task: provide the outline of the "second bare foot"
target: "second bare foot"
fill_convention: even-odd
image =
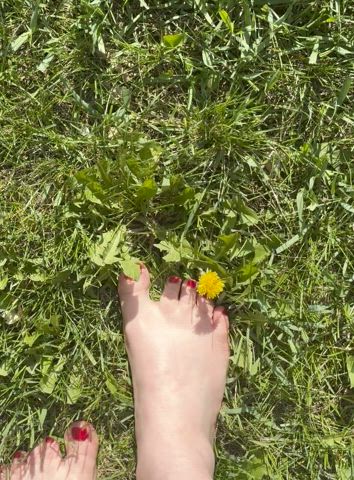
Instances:
[[[220,409],[224,391],[229,354],[228,339],[228,319],[223,307],[216,307],[210,302],[196,293],[196,282],[192,280],[182,282],[177,276],[169,278],[159,303],[149,299],[149,271],[142,266],[140,280],[135,282],[122,275],[119,282],[119,292],[123,314],[125,338],[133,379],[135,407],[136,432],[138,451],[137,480],[144,480],[190,480],[206,480],[212,478],[214,470],[213,444],[216,420]]]

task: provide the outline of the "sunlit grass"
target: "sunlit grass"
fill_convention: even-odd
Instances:
[[[215,271],[226,283],[218,301],[230,309],[232,357],[216,446],[218,479],[318,479],[349,480],[354,476],[353,423],[354,399],[353,206],[353,102],[354,8],[351,1],[199,1],[176,2],[137,1],[27,2],[0,1],[0,378],[0,461],[8,462],[15,449],[29,449],[44,435],[60,436],[73,419],[84,418],[94,423],[100,435],[99,479],[134,479],[134,442],[132,396],[115,289],[117,274],[122,268],[133,276],[135,258],[143,259],[153,275],[152,296],[157,297],[168,274],[197,278],[203,271]]]

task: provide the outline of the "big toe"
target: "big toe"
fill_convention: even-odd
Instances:
[[[140,275],[139,280],[135,281],[122,273],[120,274],[119,279],[118,291],[120,298],[124,297],[139,294],[146,293],[149,291],[150,281],[150,277],[149,272],[146,266],[142,263],[140,263]]]
[[[138,282],[131,279],[123,274],[120,274],[119,279],[118,291],[124,320],[126,321],[131,319],[135,316],[139,309],[140,304],[149,300],[149,295],[150,277],[148,269],[141,262],[140,267],[140,276]]]
[[[70,473],[70,478],[90,480],[94,480],[96,477],[96,462],[99,442],[97,434],[93,426],[86,422],[74,422],[66,432],[64,438],[65,438],[66,450],[67,455],[64,461],[68,470]]]

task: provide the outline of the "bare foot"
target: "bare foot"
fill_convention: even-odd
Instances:
[[[61,455],[58,443],[53,439],[48,437],[32,451],[28,454],[25,452],[18,452],[14,455],[13,464],[9,467],[0,467],[0,480],[96,480],[96,460],[98,448],[98,438],[93,426],[85,422],[75,422],[65,434],[66,454],[65,459]]]
[[[125,338],[133,378],[136,431],[138,453],[137,480],[207,480],[212,478],[214,470],[213,444],[216,421],[223,397],[229,353],[228,340],[228,319],[223,307],[217,307],[196,293],[196,283],[192,280],[183,282],[177,277],[169,278],[159,303],[149,299],[149,272],[143,265],[140,278],[137,283],[121,274],[119,284],[119,292],[123,314]]]

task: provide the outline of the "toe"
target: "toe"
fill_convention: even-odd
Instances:
[[[139,280],[135,281],[122,273],[120,274],[119,279],[118,292],[121,298],[122,297],[138,294],[136,293],[148,295],[150,283],[150,277],[149,272],[145,265],[141,263],[140,266],[140,275]]]
[[[208,300],[204,297],[197,295],[196,303],[196,307],[193,311],[194,321],[194,329],[195,333],[200,334],[208,334],[212,332],[214,328],[213,325],[213,316],[214,304]]]
[[[28,453],[24,451],[20,450],[16,452],[15,453],[13,456],[13,465],[15,465],[25,463],[28,455]]]
[[[27,467],[27,453],[23,451],[18,451],[14,454],[11,466],[9,470],[9,477],[13,480],[18,480],[25,476],[25,474]]]
[[[200,314],[206,317],[212,322],[213,316],[214,307],[214,303],[203,296],[197,295],[197,304],[198,310]]]
[[[26,468],[32,475],[37,474],[39,479],[40,472],[51,471],[56,471],[59,467],[62,462],[62,458],[60,452],[59,446],[55,440],[48,437],[44,440],[33,449],[28,456],[26,462]]]
[[[213,325],[214,331],[213,333],[217,343],[220,347],[221,351],[227,356],[229,355],[229,344],[228,339],[229,325],[229,321],[226,309],[219,306],[214,309],[213,316]]]
[[[76,478],[84,478],[88,480],[94,480],[96,473],[96,461],[98,449],[98,437],[96,432],[92,425],[86,422],[74,422],[65,434],[66,454],[65,462],[71,472],[75,472]]]
[[[194,280],[190,279],[183,282],[181,287],[180,296],[180,301],[181,303],[185,303],[191,305],[195,305],[196,301],[196,290],[197,282]]]
[[[0,480],[8,480],[9,476],[9,470],[7,466],[0,465]]]
[[[150,301],[149,296],[150,276],[148,270],[142,263],[140,266],[140,277],[138,281],[131,280],[123,274],[120,275],[119,280],[118,291],[124,320],[127,321],[135,317],[139,309],[140,303]]]
[[[225,307],[219,306],[214,308],[213,315],[213,323],[217,329],[226,333],[227,335],[229,328],[229,321],[227,313]]]
[[[178,302],[181,288],[182,281],[180,277],[176,276],[170,276],[165,284],[164,290],[161,297],[161,302],[171,301],[175,301]]]

